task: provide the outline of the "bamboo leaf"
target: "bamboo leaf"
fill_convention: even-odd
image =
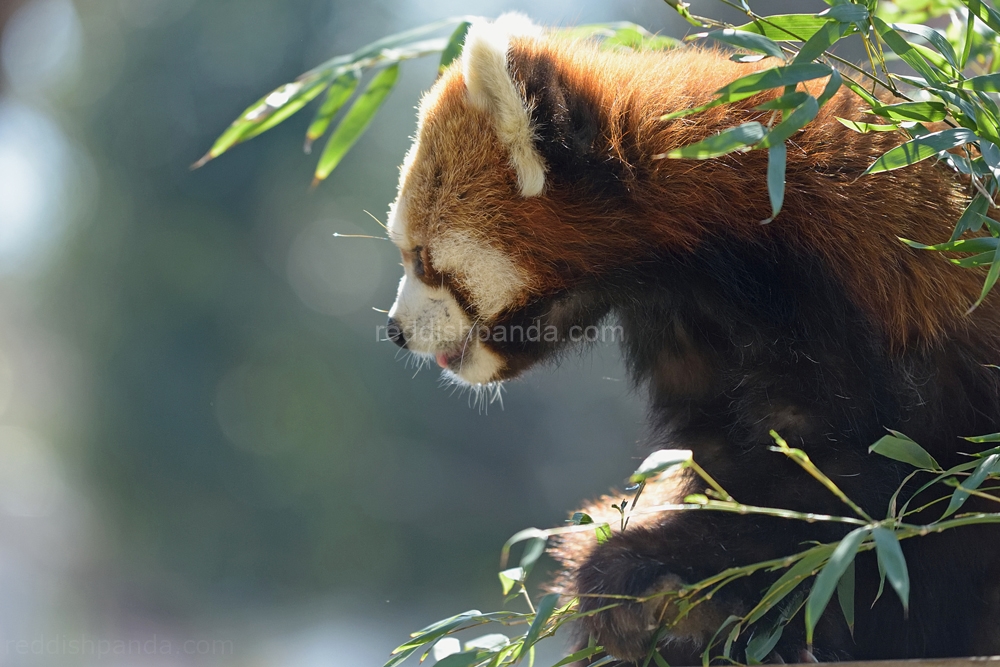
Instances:
[[[664,157],[675,159],[707,159],[721,156],[755,143],[764,137],[764,127],[758,122],[750,122],[736,127],[730,128],[718,134],[696,143],[666,153]]]
[[[785,59],[780,46],[768,37],[752,32],[727,28],[700,34],[699,37],[708,37],[741,48],[765,54],[780,59]]]
[[[907,463],[919,469],[934,470],[941,470],[940,466],[928,452],[918,444],[903,434],[895,431],[891,431],[892,435],[885,436],[869,447],[869,453],[873,452],[891,459]]]
[[[775,125],[761,141],[757,148],[769,148],[787,140],[818,115],[819,107],[816,98],[809,96],[804,102],[785,117],[782,122]]]
[[[786,145],[782,142],[770,147],[768,151],[768,158],[767,181],[769,198],[772,210],[771,217],[762,222],[772,222],[782,208],[785,192],[785,179],[787,152]]]
[[[551,593],[544,596],[540,601],[537,607],[535,617],[524,637],[521,650],[518,655],[523,655],[524,651],[532,646],[537,642],[542,631],[546,623],[554,612],[558,603],[560,596],[558,593]]]
[[[851,30],[851,25],[833,20],[825,23],[802,47],[793,62],[798,63],[807,63],[813,61],[831,47]],[[847,5],[853,7],[857,5]]]
[[[983,459],[970,476],[961,482],[961,488],[956,489],[953,493],[948,507],[941,518],[945,518],[955,513],[966,501],[970,495],[969,490],[976,490],[989,475],[1000,472],[1000,455],[994,454]]]
[[[881,38],[893,52],[920,74],[928,81],[942,81],[941,75],[931,67],[923,56],[897,32],[877,16],[873,16],[870,20]]]
[[[781,637],[785,626],[781,624],[779,624],[768,632],[761,631],[755,632],[748,642],[745,650],[748,663],[751,665],[762,664],[777,644]]]
[[[386,68],[376,75],[362,94],[357,98],[330,137],[321,156],[315,173],[314,184],[325,180],[363,133],[394,86],[398,77],[399,67],[398,63]]]
[[[312,143],[325,133],[333,117],[354,93],[360,80],[360,73],[356,70],[350,70],[339,77],[330,85],[323,103],[307,131],[304,149],[306,153],[311,152]]]
[[[977,237],[970,239],[960,239],[939,244],[930,245],[926,245],[905,239],[899,239],[906,244],[916,249],[936,251],[955,252],[962,252],[979,253],[996,250],[998,246],[998,240],[993,237]]]
[[[834,96],[843,84],[843,78],[839,71],[834,69],[823,91],[817,99],[818,105],[821,107]]]
[[[798,91],[785,94],[756,106],[755,109],[760,110],[789,110],[798,106],[804,102],[809,95],[803,91]]]
[[[876,104],[872,106],[872,112],[877,115],[889,118],[894,120],[909,121],[935,122],[943,120],[947,115],[947,110],[944,104],[940,102],[926,101],[924,102],[906,102],[890,105],[880,105]]]
[[[519,582],[523,582],[526,576],[524,569],[520,567],[505,569],[497,574],[501,582],[503,596],[507,596],[515,584]]]
[[[1000,73],[994,73],[973,77],[959,82],[958,87],[965,90],[971,90],[985,92],[1000,92]]]
[[[893,531],[880,527],[875,527],[872,532],[874,538],[878,560],[890,584],[900,598],[905,613],[908,609],[910,585],[907,567],[897,536]]]
[[[213,144],[210,150],[192,167],[196,168],[221,155],[237,144],[260,134],[281,122],[299,110],[323,91],[328,84],[328,79],[318,79],[314,77],[282,85],[266,95],[245,110]]]
[[[604,650],[601,646],[592,646],[576,652],[564,658],[551,667],[560,667],[581,661],[582,661]]]
[[[682,465],[691,461],[693,455],[691,450],[658,450],[647,456],[630,478],[631,484],[638,484],[669,469]]]
[[[831,18],[844,23],[856,23],[860,24],[866,22],[870,16],[868,10],[864,5],[844,3],[835,5],[824,11],[819,13],[818,16]]]
[[[855,590],[855,563],[852,561],[841,577],[837,587],[838,602],[850,631],[853,635],[855,620],[855,606],[854,602]]]
[[[945,35],[930,26],[918,24],[903,24],[893,23],[890,27],[899,32],[903,32],[917,35],[923,38],[935,48],[947,61],[951,65],[957,69],[961,70],[958,57],[951,44],[945,36]]]
[[[482,652],[478,650],[471,650],[453,653],[446,656],[436,662],[434,667],[471,667],[482,660]]]
[[[440,74],[460,55],[464,44],[465,37],[471,24],[469,21],[462,21],[449,38],[447,44],[442,52],[438,70]]]
[[[995,32],[1000,33],[1000,13],[998,13],[986,3],[979,0],[970,0],[967,4],[970,12],[982,21]]]
[[[768,69],[742,77],[719,89],[716,93],[720,98],[730,101],[743,99],[764,90],[785,86],[794,85],[806,81],[829,76],[833,71],[831,67],[818,63],[803,63]]]
[[[901,129],[898,125],[888,124],[872,124],[853,121],[838,117],[835,117],[837,121],[850,129],[860,133],[897,131]]]
[[[828,562],[819,573],[813,585],[805,606],[805,616],[807,643],[811,644],[815,627],[839,583],[842,576],[853,561],[861,545],[870,533],[870,529],[866,527],[861,527],[847,534],[834,550]]]
[[[948,260],[953,264],[965,268],[973,268],[981,266],[987,266],[993,264],[996,257],[996,251],[990,251],[981,253],[968,257],[960,259],[952,258]]]
[[[745,616],[745,622],[748,626],[758,621],[805,580],[810,577],[823,562],[830,557],[834,549],[833,545],[824,544],[816,546],[802,554],[801,558],[776,581],[772,584],[756,606]]]
[[[943,151],[976,141],[977,137],[973,131],[963,128],[953,128],[914,138],[887,152],[875,161],[864,173],[869,174],[892,170],[908,166],[938,154]]]
[[[736,30],[761,34],[773,40],[782,41],[807,41],[828,22],[828,19],[811,14],[787,14],[766,17],[766,21],[760,20],[735,27]]]

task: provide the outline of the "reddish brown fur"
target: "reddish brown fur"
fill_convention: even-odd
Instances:
[[[906,139],[901,133],[854,133],[833,118],[861,119],[867,110],[851,92],[841,91],[789,145],[785,204],[780,216],[768,226],[760,223],[771,214],[765,182],[767,151],[753,151],[705,161],[660,159],[655,156],[750,120],[771,121],[770,112],[754,111],[755,98],[672,121],[661,121],[662,114],[711,101],[714,91],[737,77],[774,64],[736,64],[719,52],[692,48],[653,53],[611,52],[575,41],[514,41],[511,58],[549,58],[558,65],[560,77],[572,92],[590,99],[602,115],[601,153],[627,166],[628,205],[583,198],[571,188],[549,187],[541,197],[517,197],[516,176],[507,164],[485,112],[469,108],[460,70],[448,71],[424,123],[441,125],[425,135],[436,145],[420,147],[435,158],[416,162],[426,181],[411,209],[428,215],[411,223],[415,233],[431,238],[447,229],[489,230],[489,242],[500,247],[532,276],[526,299],[577,283],[580,277],[608,271],[613,257],[630,263],[653,247],[695,251],[702,240],[722,231],[765,244],[782,237],[822,258],[853,296],[854,301],[882,326],[893,347],[932,343],[970,326],[965,313],[982,288],[983,272],[956,268],[938,254],[910,249],[896,239],[902,237],[928,243],[946,240],[967,198],[954,174],[931,159],[895,172],[860,176],[878,156]],[[980,327],[999,330],[998,299],[989,298],[973,318]],[[490,147],[484,151],[464,149],[471,145]],[[450,186],[463,187],[463,193],[449,192]],[[444,183],[428,171],[444,174]]]

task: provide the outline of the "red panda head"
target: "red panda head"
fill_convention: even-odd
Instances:
[[[420,104],[417,136],[402,165],[398,196],[389,213],[389,236],[401,250],[405,274],[390,313],[390,337],[416,354],[432,355],[453,377],[470,384],[484,384],[512,377],[525,363],[513,363],[504,328],[515,314],[538,296],[539,279],[529,264],[512,255],[506,239],[528,231],[521,222],[531,211],[524,203],[544,193],[546,165],[535,147],[529,109],[509,72],[506,58],[511,38],[540,36],[541,30],[520,14],[505,14],[494,22],[476,22],[469,28],[461,62],[446,72]]]
[[[416,354],[432,356],[453,378],[476,386],[510,378],[574,340],[573,329],[593,325],[624,304],[642,301],[639,291],[688,279],[692,255],[732,254],[745,247],[754,258],[788,251],[822,268],[894,350],[933,341],[962,325],[964,309],[978,296],[983,280],[973,271],[958,272],[939,257],[901,247],[896,238],[946,239],[965,199],[952,174],[928,161],[885,175],[861,176],[875,159],[902,141],[896,133],[855,134],[835,119],[863,117],[865,105],[847,92],[836,95],[794,139],[794,150],[789,150],[784,207],[775,224],[760,225],[772,212],[765,186],[769,153],[758,150],[706,160],[659,159],[670,151],[748,121],[768,122],[771,112],[757,108],[767,94],[716,107],[686,118],[665,121],[664,113],[709,103],[718,88],[766,64],[743,65],[714,50],[678,49],[668,52],[614,52],[548,35],[517,13],[471,25],[461,60],[447,70],[420,103],[417,137],[402,165],[398,196],[389,213],[389,235],[402,252],[405,274],[390,314],[389,337]],[[818,79],[805,87],[817,96],[825,83]]]

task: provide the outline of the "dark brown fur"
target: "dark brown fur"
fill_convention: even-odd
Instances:
[[[447,71],[423,105],[420,147],[409,173],[409,236],[434,259],[434,240],[457,229],[515,261],[528,286],[505,311],[483,322],[458,276],[441,275],[473,319],[486,325],[552,324],[562,330],[616,316],[625,329],[625,355],[635,379],[651,389],[651,425],[646,449],[685,448],[742,503],[839,515],[845,506],[795,464],[768,450],[772,428],[805,452],[873,516],[885,516],[889,497],[910,468],[866,451],[889,427],[909,433],[946,466],[963,461],[961,436],[1000,431],[1000,382],[987,364],[1000,362],[1000,297],[992,296],[970,316],[965,314],[982,287],[983,271],[956,268],[940,255],[908,248],[897,237],[929,243],[946,240],[969,195],[955,174],[932,159],[888,174],[861,175],[876,158],[905,139],[900,133],[853,133],[833,118],[861,119],[867,110],[855,96],[842,91],[825,106],[816,120],[788,142],[785,208],[769,225],[765,150],[701,161],[661,159],[662,154],[749,120],[771,121],[770,113],[754,110],[759,97],[668,122],[662,115],[710,101],[716,89],[757,67],[732,63],[720,52],[690,49],[664,53],[607,52],[585,43],[526,38],[513,41],[507,64],[526,101],[547,173],[543,195],[525,198],[488,113],[470,106],[460,69]],[[859,556],[856,635],[831,611],[818,626],[815,655],[828,659],[930,657],[999,651],[1000,530],[982,526],[905,542],[913,586],[909,618],[891,593],[875,601],[879,574],[870,553]],[[555,553],[565,570],[556,587],[592,610],[610,602],[601,595],[641,595],[675,588],[731,567],[796,553],[811,541],[836,541],[847,531],[835,524],[809,524],[773,518],[692,512],[643,514],[602,546],[585,536],[566,540]],[[664,641],[660,651],[675,665],[696,661],[705,641],[727,615],[744,613],[771,581],[766,574],[730,585]],[[614,656],[635,662],[649,649],[657,620],[670,609],[633,604],[588,616],[582,627]],[[565,344],[488,342],[508,378],[558,352]],[[660,480],[644,493],[643,504],[703,490],[690,479]],[[800,619],[789,625],[773,656],[795,662],[806,648]],[[607,498],[587,510],[608,519]]]

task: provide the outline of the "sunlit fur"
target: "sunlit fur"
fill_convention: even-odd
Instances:
[[[866,120],[864,103],[842,90],[788,143],[785,206],[773,222],[766,184],[767,151],[751,151],[702,161],[663,159],[663,154],[749,120],[770,124],[776,116],[754,108],[771,93],[675,120],[662,120],[663,114],[707,103],[718,88],[740,76],[778,63],[736,64],[720,51],[686,48],[664,53],[602,50],[593,44],[554,37],[519,36],[500,24],[473,29],[475,54],[447,70],[421,102],[416,140],[402,168],[399,197],[390,217],[390,235],[402,251],[409,282],[419,259],[421,288],[393,311],[405,333],[443,313],[461,320],[460,333],[410,347],[417,353],[464,350],[448,363],[448,378],[484,386],[510,378],[566,349],[568,329],[614,319],[623,326],[625,359],[636,383],[650,390],[650,434],[643,448],[685,448],[738,499],[748,504],[838,515],[846,508],[795,464],[770,451],[772,428],[806,453],[872,516],[885,516],[890,496],[911,468],[866,451],[889,427],[911,434],[946,467],[968,460],[959,453],[974,448],[958,436],[1000,431],[1000,380],[989,364],[1000,362],[1000,300],[994,295],[967,316],[981,289],[985,271],[956,268],[943,255],[905,247],[899,237],[930,243],[946,240],[968,199],[968,184],[935,159],[889,173],[862,175],[875,159],[907,138],[899,132],[855,133],[834,119]],[[821,617],[811,655],[807,653],[800,617],[789,625],[770,660],[931,657],[1000,651],[1000,530],[979,527],[905,541],[913,590],[908,618],[888,592],[875,601],[880,575],[870,552],[857,557],[857,624],[853,636],[835,609]],[[737,566],[793,554],[811,541],[836,541],[847,531],[835,524],[809,524],[765,517],[694,512],[641,515],[601,546],[585,535],[565,540],[555,554],[564,567],[555,590],[582,596],[581,609],[595,610],[624,595],[645,596]],[[732,584],[663,638],[659,648],[670,664],[693,664],[721,621],[752,606],[775,576],[765,572]],[[624,662],[640,661],[653,641],[660,602],[628,604],[583,618],[583,631]],[[500,342],[475,335],[481,330],[535,324],[553,327],[561,336],[552,342]],[[643,504],[703,491],[691,478],[659,481],[644,493]],[[544,174],[543,186],[525,188],[524,155],[538,154]],[[610,499],[601,499],[587,511],[605,517]],[[972,499],[967,509],[996,509]],[[816,95],[825,83],[822,79],[806,86]]]

